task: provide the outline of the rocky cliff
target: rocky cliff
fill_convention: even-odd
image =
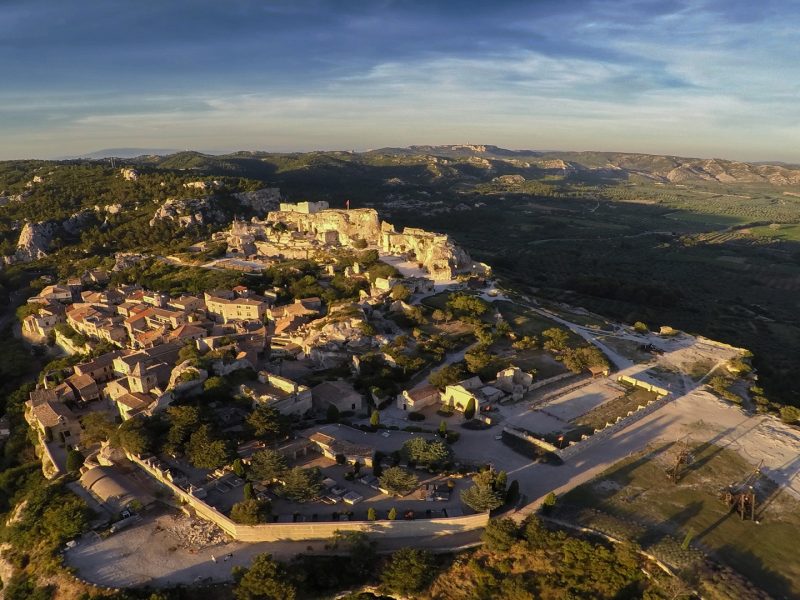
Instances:
[[[280,200],[280,192],[279,188],[264,188],[250,192],[244,192],[233,194],[233,197],[239,201],[242,206],[250,208],[257,216],[262,217],[272,210],[274,210],[279,206]]]
[[[44,222],[34,223],[26,222],[21,231],[14,257],[15,262],[31,262],[46,257],[53,237],[58,228],[57,224],[50,222]]]
[[[168,220],[177,222],[180,226],[185,227],[196,224],[211,223],[223,223],[231,219],[237,211],[236,207],[232,207],[226,198],[212,195],[200,198],[168,199],[158,208],[150,222],[151,227],[161,220]],[[280,198],[280,192],[278,188],[265,188],[250,192],[243,192],[232,194],[232,198],[237,202],[242,212],[252,212],[261,217],[279,206]]]

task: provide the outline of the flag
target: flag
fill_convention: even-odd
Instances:
[[[345,206],[349,211],[350,205],[350,201],[348,198],[345,202]]]

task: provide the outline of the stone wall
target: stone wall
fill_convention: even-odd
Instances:
[[[459,517],[432,519],[384,521],[357,521],[298,523],[277,523],[257,525],[243,525],[235,523],[225,515],[166,479],[160,471],[151,467],[137,457],[126,453],[127,457],[172,491],[186,507],[187,511],[199,517],[214,523],[234,539],[245,542],[266,542],[286,540],[297,541],[331,539],[336,531],[363,531],[377,537],[406,538],[425,536],[448,535],[485,528],[489,519],[489,512]]]

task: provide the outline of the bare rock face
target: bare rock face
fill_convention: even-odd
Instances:
[[[516,174],[514,175],[504,175],[493,178],[493,182],[503,183],[508,184],[520,184],[525,182],[525,178],[521,175]]]
[[[202,384],[208,377],[207,371],[194,366],[191,362],[187,360],[176,366],[171,372],[169,384],[167,389],[173,391],[179,395],[185,394],[196,388],[202,388]]]
[[[282,222],[300,232],[305,233],[321,234],[327,232],[338,233],[339,243],[349,245],[352,240],[362,239],[373,245],[378,242],[380,234],[380,224],[376,209],[353,209],[349,210],[329,209],[313,213],[307,213],[287,211],[273,211],[268,214],[267,221],[272,222]]]
[[[115,264],[111,270],[117,272],[130,268],[147,257],[145,255],[136,253],[118,252],[115,255]]]
[[[17,249],[15,255],[15,262],[31,262],[47,256],[47,251],[58,226],[50,222],[31,223],[27,222],[23,227],[17,245]]]
[[[385,252],[392,254],[409,256],[422,265],[435,280],[449,280],[457,273],[461,272],[472,271],[475,267],[472,260],[464,250],[455,244],[448,235],[432,233],[418,228],[404,228],[402,233],[396,233],[391,225],[384,224],[381,235],[380,248]]]
[[[89,222],[92,218],[92,213],[88,210],[83,210],[72,215],[62,223],[62,226],[66,232],[72,235],[77,235]]]
[[[254,211],[258,217],[262,217],[272,210],[277,209],[280,203],[280,192],[279,188],[264,188],[250,192],[241,192],[232,195],[238,200],[242,206],[248,207]]]
[[[210,197],[202,198],[177,199],[171,198],[165,201],[156,211],[153,218],[149,222],[151,227],[161,220],[177,221],[183,228],[195,224],[202,224],[208,221],[224,221],[224,215],[218,210],[214,208]]]

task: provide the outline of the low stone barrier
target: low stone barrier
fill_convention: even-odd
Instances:
[[[549,452],[557,452],[558,449],[553,445],[524,431],[511,427],[507,426],[503,428],[503,432],[524,440],[537,446]]]

